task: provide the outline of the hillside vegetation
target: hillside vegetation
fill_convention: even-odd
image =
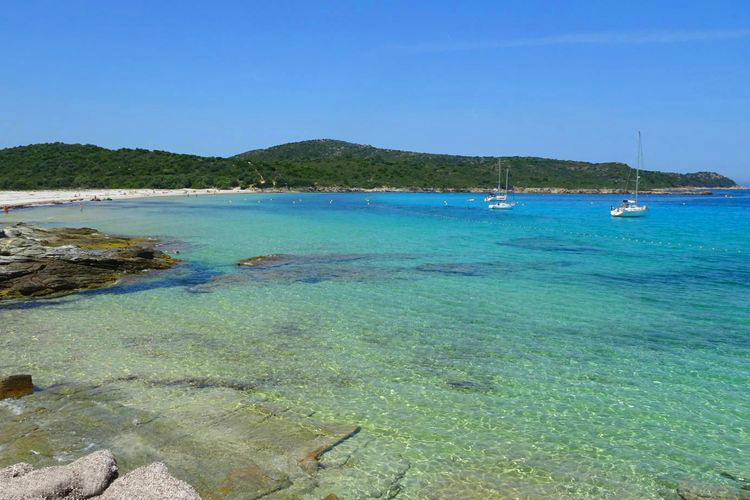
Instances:
[[[123,188],[227,188],[238,187],[308,189],[341,188],[464,189],[493,187],[497,181],[497,157],[475,157],[419,153],[384,149],[332,140],[310,140],[250,151],[230,158],[198,156],[140,149],[111,150],[91,145],[52,143],[0,149],[0,189]],[[503,157],[503,165],[511,167],[511,184],[518,188],[625,189],[629,178],[631,189],[634,174],[627,165],[620,163],[592,163],[529,157]],[[712,172],[685,174],[643,171],[641,175],[641,189],[696,187],[730,187],[736,185],[732,180]]]

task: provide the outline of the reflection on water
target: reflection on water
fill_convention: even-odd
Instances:
[[[41,391],[31,397],[0,405],[0,466],[23,459],[45,463],[79,455],[89,446],[112,446],[127,468],[158,457],[210,498],[243,488],[319,499],[333,492],[343,498],[402,496],[406,498],[587,497],[655,498],[672,495],[679,481],[687,479],[732,486],[748,474],[750,393],[745,389],[750,371],[750,260],[750,197],[738,194],[732,199],[653,198],[649,217],[636,221],[610,219],[605,196],[518,196],[525,205],[510,213],[496,214],[458,194],[329,194],[323,195],[245,195],[103,203],[81,212],[65,206],[16,212],[4,218],[59,225],[91,226],[104,231],[155,236],[168,240],[185,264],[145,279],[129,280],[112,289],[58,299],[0,305],[0,371],[33,373]],[[302,430],[325,425],[329,436],[345,435],[357,424],[363,429],[322,456],[314,474],[295,460],[316,438]],[[286,256],[265,266],[239,268],[239,259],[274,254]],[[31,428],[42,429],[19,441],[16,437]],[[247,430],[263,421],[262,433]],[[264,459],[247,462],[257,452]]]

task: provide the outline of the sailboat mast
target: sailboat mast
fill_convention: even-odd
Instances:
[[[639,173],[642,166],[642,150],[641,137],[641,133],[642,132],[638,131],[638,145],[637,168],[636,174],[635,195],[635,201],[637,206],[638,196],[638,192],[640,175]]]
[[[499,194],[501,187],[501,168],[502,170],[501,158],[498,158],[498,182],[497,191]]]
[[[510,168],[506,169],[506,175],[505,192],[506,197],[508,193],[508,183],[509,173],[509,169]]]

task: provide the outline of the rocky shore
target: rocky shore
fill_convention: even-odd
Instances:
[[[55,296],[112,286],[123,277],[149,270],[167,269],[175,265],[176,260],[155,248],[156,241],[147,239],[106,235],[90,228],[44,228],[18,223],[13,225],[0,226],[0,300],[30,297]]]

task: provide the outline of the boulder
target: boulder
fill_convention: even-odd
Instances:
[[[49,467],[36,470],[32,470],[28,464],[18,464],[0,471],[0,500],[22,500],[43,499],[48,500],[87,499],[101,494],[110,484],[117,474],[117,467],[115,459],[109,450],[102,450],[90,454],[64,466]]]
[[[137,499],[162,500],[200,500],[200,497],[192,487],[183,481],[177,479],[169,474],[166,466],[160,462],[156,462],[149,465],[136,469],[113,482],[111,486],[98,498],[102,500],[133,500]]]
[[[200,500],[200,496],[190,485],[171,476],[163,463],[157,462],[135,470],[121,478],[115,480],[118,471],[115,459],[109,450],[102,450],[90,454],[67,465],[51,467],[33,470],[31,464],[21,463],[0,470],[0,500],[76,500],[94,498],[105,500]]]
[[[13,375],[4,377],[0,377],[0,399],[21,397],[33,393],[33,387],[31,375],[22,374],[18,375]]]

